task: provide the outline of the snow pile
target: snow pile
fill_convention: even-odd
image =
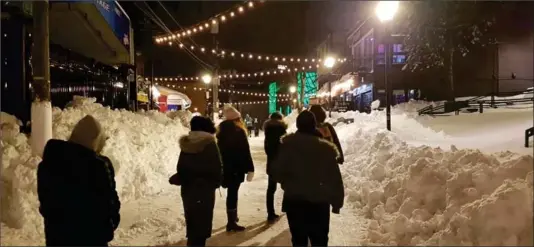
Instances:
[[[405,143],[401,132],[393,133],[385,130],[383,124],[373,123],[372,116],[365,118],[361,114],[358,122],[337,128],[344,150],[346,163],[341,166],[348,197],[347,201],[359,209],[370,221],[366,242],[361,244],[403,245],[533,245],[532,231],[533,207],[532,183],[533,177],[533,156],[521,156],[508,152],[485,154],[477,150],[459,150],[453,146],[450,151],[425,146],[413,147]]]
[[[153,113],[138,114],[124,110],[114,110],[95,103],[95,98],[85,98],[77,97],[73,102],[73,106],[63,110],[53,108],[53,138],[67,140],[75,124],[86,115],[90,114],[100,121],[105,132],[110,137],[102,153],[112,160],[116,175],[117,189],[122,202],[160,193],[169,188],[168,178],[175,170],[179,152],[178,138],[189,130],[181,125],[181,119],[166,119],[164,114],[160,115]],[[2,199],[1,215],[2,219],[2,245],[7,242],[20,244],[37,242],[42,241],[43,234],[42,219],[38,212],[38,203],[36,191],[36,171],[40,158],[31,155],[31,150],[26,136],[18,132],[17,128],[11,118],[5,118],[3,113],[2,118]],[[23,229],[18,232],[13,228]]]

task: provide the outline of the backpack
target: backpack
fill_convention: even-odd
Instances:
[[[330,130],[326,124],[322,124],[316,129],[322,134],[323,138],[333,143],[333,137],[330,131]]]

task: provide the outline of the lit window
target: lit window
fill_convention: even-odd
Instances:
[[[393,59],[392,63],[395,64],[404,64],[406,61],[406,55],[393,55]]]
[[[403,45],[401,44],[394,44],[393,47],[393,52],[396,53],[400,53],[404,52],[403,47]]]
[[[385,50],[384,44],[380,44],[377,46],[377,50],[378,54],[384,54]]]

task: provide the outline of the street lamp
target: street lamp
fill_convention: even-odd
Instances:
[[[206,84],[212,83],[211,82],[212,79],[211,75],[207,74],[206,74],[202,76],[202,81]]]
[[[296,87],[295,86],[291,86],[289,89],[290,93],[295,93],[296,91]]]
[[[384,60],[385,58],[384,67],[384,82],[386,94],[386,124],[387,130],[391,131],[391,95],[390,93],[391,89],[389,85],[388,76],[388,70],[390,66],[391,60],[389,55],[390,51],[390,47],[389,40],[390,36],[391,36],[387,27],[390,21],[394,19],[394,17],[398,10],[399,6],[399,1],[381,1],[376,5],[375,13],[378,19],[383,23],[384,27],[384,38],[383,36],[384,44]]]
[[[336,60],[334,57],[330,56],[325,59],[324,60],[324,66],[328,68],[328,69],[332,69],[334,66],[336,62]],[[332,105],[332,100],[331,91],[332,89],[331,82],[330,79],[328,83],[329,87],[329,102],[328,100],[329,106],[329,117],[331,117],[331,111],[333,106]]]
[[[336,62],[335,58],[330,56],[331,57],[327,57],[324,61],[324,66],[330,69],[333,68]]]

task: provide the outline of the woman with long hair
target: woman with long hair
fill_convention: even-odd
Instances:
[[[186,234],[188,246],[205,246],[206,240],[211,236],[212,228],[213,213],[215,202],[215,191],[220,185],[222,173],[222,166],[220,156],[215,137],[215,127],[213,122],[208,118],[200,116],[195,116],[190,121],[191,130],[188,135],[182,136],[179,141],[181,150],[177,167],[177,173],[171,177],[170,182],[172,184],[181,186],[181,194],[186,222]]]
[[[246,175],[247,181],[251,182],[254,175],[254,167],[247,135],[246,126],[241,118],[241,114],[234,108],[230,106],[225,106],[223,112],[225,119],[219,126],[217,134],[218,145],[221,155],[223,163],[223,180],[222,184],[223,188],[227,188],[227,199],[226,203],[228,222],[226,228],[227,231],[243,231],[245,228],[237,224],[238,220],[237,210],[238,202],[238,194],[241,183],[244,181]]]

